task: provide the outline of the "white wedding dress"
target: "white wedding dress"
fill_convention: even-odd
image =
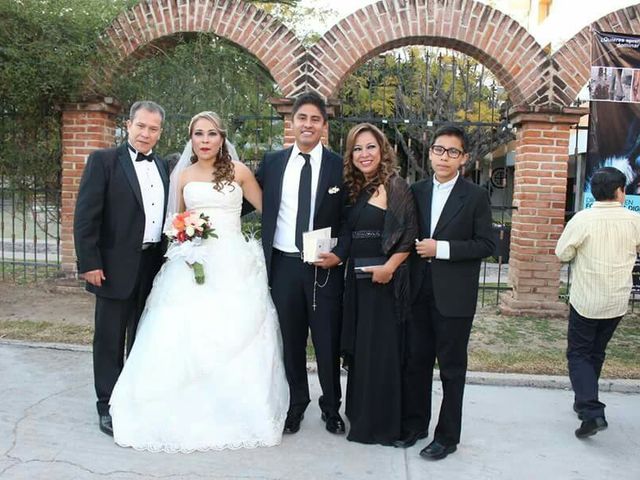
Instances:
[[[272,446],[280,443],[289,400],[289,391],[283,367],[281,339],[276,311],[270,298],[262,248],[256,240],[246,241],[241,231],[240,214],[243,196],[241,187],[235,182],[216,192],[211,182],[191,182],[185,185],[183,193],[187,209],[200,211],[208,215],[218,237],[206,240],[197,249],[207,249],[204,260],[205,282],[201,286],[195,282],[192,268],[181,258],[171,258],[163,266],[155,280],[140,321],[134,346],[114,389],[110,402],[115,442],[120,445],[148,451],[185,452]]]

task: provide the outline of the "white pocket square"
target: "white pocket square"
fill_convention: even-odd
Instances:
[[[339,192],[340,190],[341,189],[337,186],[334,186],[328,189],[328,191],[329,194],[334,194]]]

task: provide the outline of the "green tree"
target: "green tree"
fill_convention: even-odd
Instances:
[[[123,8],[131,4],[132,0],[113,0],[109,2],[98,0],[76,0],[72,3],[64,0],[4,0],[0,5],[0,139],[2,145],[0,156],[0,173],[5,176],[19,176],[23,187],[37,188],[56,183],[59,170],[60,146],[60,118],[58,106],[76,96],[89,67],[89,62],[96,53],[96,39],[101,29]]]
[[[337,12],[330,8],[318,5],[310,6],[302,5],[297,1],[295,2],[268,2],[261,7],[269,13],[277,18],[290,29],[294,32],[304,45],[308,46],[312,45],[321,38],[321,32],[316,31],[313,23],[308,21],[311,18],[322,23],[337,17]]]
[[[136,100],[143,98],[154,99],[166,109],[168,117],[158,150],[169,153],[181,150],[186,140],[188,120],[196,113],[205,110],[214,110],[224,118],[230,131],[230,138],[236,145],[242,158],[255,161],[274,143],[282,143],[282,128],[281,121],[270,105],[269,99],[279,95],[276,84],[258,60],[246,52],[224,40],[210,34],[198,34],[179,37],[175,45],[135,64],[125,74],[119,75],[111,93],[127,108]]]
[[[0,98],[4,107],[30,114],[46,111],[50,106],[70,99],[77,93],[90,65],[89,61],[96,52],[96,40],[100,31],[123,9],[135,3],[131,0],[75,0],[71,2],[64,0],[6,0],[0,3],[0,55],[2,62],[0,69]]]
[[[376,117],[396,117],[428,119],[434,121],[476,121],[493,122],[496,117],[496,107],[508,98],[500,92],[492,90],[495,80],[489,71],[470,57],[436,48],[409,47],[384,53],[371,59],[348,77],[340,91],[339,97],[342,102],[344,115],[359,116],[366,114]]]
[[[509,101],[506,93],[501,89],[488,69],[470,57],[444,49],[431,47],[405,47],[376,56],[361,66],[346,79],[339,93],[342,113],[349,125],[363,120],[378,123],[397,146],[401,165],[406,170],[412,169],[422,176],[426,170],[427,149],[433,132],[437,125],[446,122],[467,122],[470,135],[470,150],[475,158],[480,158],[512,138],[511,130],[500,128],[498,124],[504,120],[501,116],[501,107]],[[337,147],[347,129],[343,124],[343,128],[331,130],[332,144]]]
[[[139,0],[2,0],[0,7],[0,174],[6,176],[24,175],[29,174],[55,182],[59,171],[60,147],[60,105],[66,102],[78,100],[82,94],[82,87],[90,71],[108,60],[99,55],[98,42],[99,35],[119,13],[137,4]],[[182,85],[171,93],[189,93],[193,83],[209,87],[211,92],[226,91],[217,87],[216,81],[223,77],[207,72],[207,76],[193,82],[187,89]],[[159,69],[141,67],[152,86],[157,86],[164,76],[162,63],[155,59],[149,64]],[[253,0],[260,7],[271,8],[280,4],[288,8],[294,8],[299,0],[283,0],[275,1]],[[131,89],[119,86],[125,104],[130,99]],[[184,71],[198,66],[183,62]],[[230,70],[225,77],[227,83],[233,82]],[[194,49],[201,48],[203,44],[196,42]],[[174,85],[185,78],[175,78]]]

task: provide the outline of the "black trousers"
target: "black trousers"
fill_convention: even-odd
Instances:
[[[125,356],[125,344],[127,354],[131,351],[134,341],[139,319],[142,313],[154,279],[162,263],[162,250],[159,245],[142,251],[140,264],[135,285],[131,295],[125,299],[114,299],[96,296],[95,321],[95,329],[93,343],[93,356],[94,380],[97,399],[97,410],[101,416],[109,413],[109,400],[116,382],[123,368]]]
[[[589,420],[598,417],[604,417],[605,404],[599,401],[598,394],[598,382],[605,357],[606,346],[614,333],[622,317],[618,317],[610,319],[592,319],[581,316],[571,305],[568,326],[568,341],[567,356],[570,379],[575,396],[575,407],[580,413],[583,420]]]
[[[339,347],[342,309],[341,300],[343,277],[343,268],[335,268],[328,270],[317,268],[317,282],[325,287],[315,287],[316,309],[313,308],[315,266],[303,263],[300,258],[287,257],[274,250],[272,260],[271,283],[271,293],[278,315],[283,340],[284,364],[290,391],[290,401],[289,412],[298,415],[303,413],[310,401],[306,364],[306,348],[309,329],[311,334],[317,362],[318,374],[322,392],[319,402],[321,410],[328,413],[338,412],[341,401],[341,391],[339,369]]]
[[[403,372],[403,403],[402,426],[403,435],[427,431],[431,420],[433,371],[435,360],[437,359],[442,383],[443,397],[438,422],[434,434],[434,440],[448,446],[457,445],[460,440],[462,420],[462,409],[467,367],[467,350],[473,317],[444,317],[436,308],[432,286],[431,273],[429,268],[426,273],[416,301],[412,309],[412,317],[406,324],[406,357]]]

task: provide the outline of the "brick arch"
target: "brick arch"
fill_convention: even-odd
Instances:
[[[640,4],[620,9],[610,13],[584,28],[562,46],[552,57],[556,68],[557,75],[555,81],[557,90],[562,92],[562,100],[568,104],[574,101],[582,88],[588,83],[590,75],[591,59],[590,47],[592,40],[591,30],[595,29],[600,31],[617,33],[636,34],[640,31]]]
[[[103,33],[100,40],[101,53],[110,57],[110,61],[101,63],[106,66],[95,72],[89,80],[88,90],[95,90],[98,83],[110,78],[127,59],[140,53],[154,42],[182,33],[197,32],[210,32],[233,43],[256,57],[269,72],[285,96],[295,96],[305,85],[301,67],[306,57],[306,50],[294,33],[277,19],[251,4],[236,0],[142,0],[138,4],[119,15]]]
[[[548,85],[550,59],[533,37],[516,21],[498,10],[477,1],[447,0],[382,0],[366,6],[345,18],[328,31],[311,49],[306,73],[313,75],[310,86],[328,97],[335,97],[346,77],[365,61],[384,51],[403,46],[421,44],[451,48],[473,57],[491,70],[508,93],[515,104],[545,104],[549,102]]]
[[[588,78],[588,27],[552,57],[545,53],[529,33],[515,21],[501,12],[475,0],[381,0],[357,11],[334,26],[311,49],[306,49],[290,30],[258,8],[238,0],[140,0],[139,4],[119,16],[102,36],[102,48],[108,67],[94,74],[96,80],[112,75],[129,59],[144,55],[147,49],[184,32],[210,32],[230,41],[257,57],[271,74],[285,97],[275,106],[285,119],[285,141],[289,141],[292,98],[305,89],[313,89],[328,97],[335,97],[346,77],[369,58],[388,49],[413,44],[433,45],[452,48],[475,58],[489,68],[508,92],[515,106],[511,119],[518,128],[514,204],[517,208],[513,217],[509,266],[513,291],[502,298],[503,311],[522,314],[555,315],[565,307],[557,302],[560,266],[552,251],[564,224],[568,149],[570,130],[584,112],[567,107]],[[112,145],[116,126],[115,117],[119,107],[109,101],[94,101],[67,105],[63,110],[62,145],[63,149],[61,245],[63,268],[73,272],[74,262],[72,228],[75,199],[86,156],[94,149]],[[609,14],[594,24],[603,30],[616,31],[639,31],[637,6]]]

